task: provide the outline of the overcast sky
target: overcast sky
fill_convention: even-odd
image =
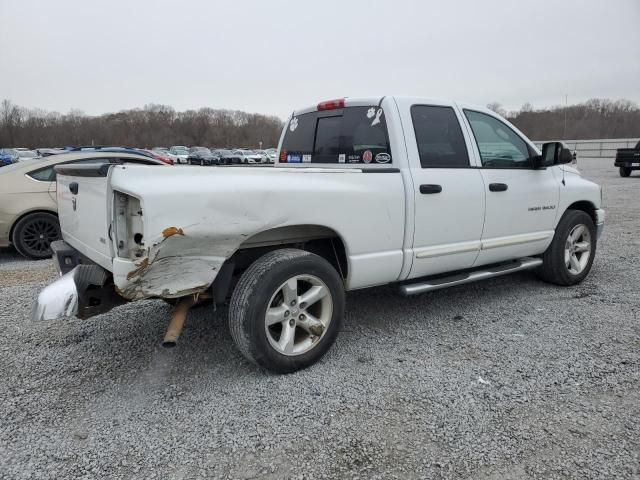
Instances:
[[[179,110],[206,106],[285,116],[293,109],[336,97],[390,94],[451,98],[483,105],[496,100],[509,109],[517,109],[526,101],[537,107],[562,104],[566,93],[571,104],[595,97],[626,98],[640,103],[640,0],[536,0],[382,1],[324,0],[320,1],[240,0],[227,1],[103,0],[0,0],[0,99],[7,98],[20,105],[66,112],[73,107],[92,115],[156,103],[168,104]]]

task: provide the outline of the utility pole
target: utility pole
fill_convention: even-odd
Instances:
[[[563,140],[566,140],[566,136],[567,118],[568,98],[568,94],[565,94],[565,100],[564,119],[563,138]]]

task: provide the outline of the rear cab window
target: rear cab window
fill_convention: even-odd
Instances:
[[[310,112],[292,117],[287,127],[280,152],[280,163],[340,164],[392,164],[392,159],[384,110],[378,105],[345,107],[340,109]]]

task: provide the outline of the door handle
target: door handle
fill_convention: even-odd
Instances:
[[[493,192],[502,192],[507,190],[508,189],[508,185],[503,183],[492,183],[490,184],[489,185],[489,190]]]
[[[69,190],[70,190],[72,194],[77,195],[79,187],[78,183],[76,182],[71,182],[69,185]]]
[[[423,184],[422,186],[421,184],[419,189],[421,194],[434,194],[442,192],[442,187],[441,185],[433,184]]]

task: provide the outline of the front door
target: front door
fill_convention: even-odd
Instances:
[[[481,166],[480,170],[486,190],[486,207],[485,220],[482,238],[482,250],[475,265],[488,264],[504,260],[538,254],[543,252],[552,240],[559,199],[559,182],[554,173],[554,167],[542,169],[533,169],[531,157],[537,153],[519,134],[504,122],[490,114],[467,109],[462,109],[476,141],[476,151],[480,158]]]

